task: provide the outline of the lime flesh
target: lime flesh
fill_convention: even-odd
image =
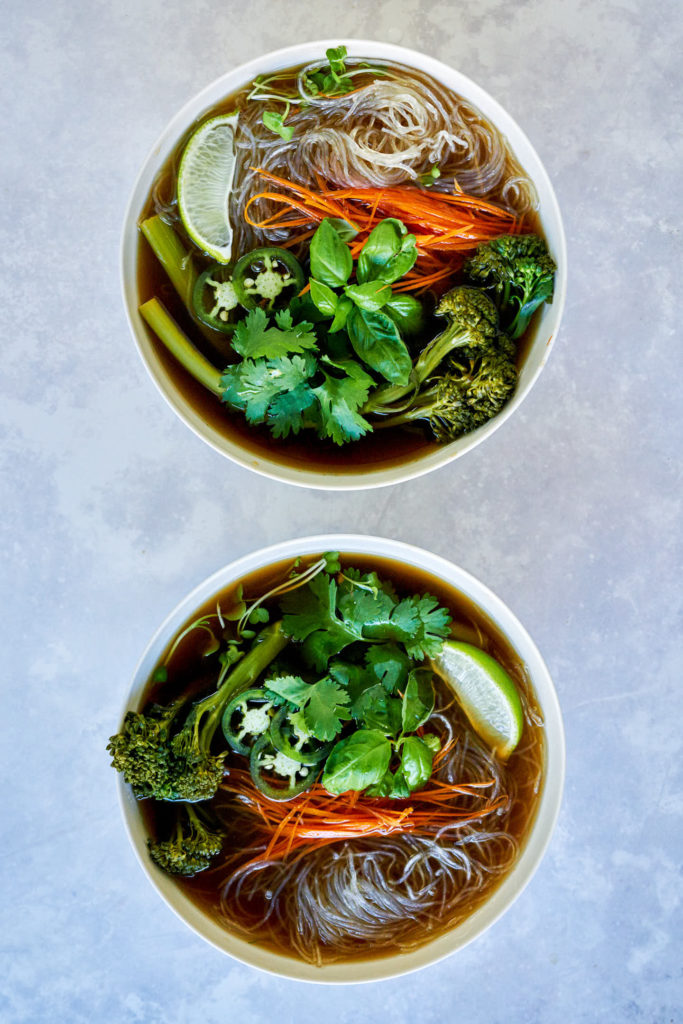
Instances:
[[[235,113],[213,118],[203,123],[192,135],[186,146],[180,163],[178,179],[178,201],[181,218],[187,232],[195,244],[218,262],[226,264],[230,260],[233,234],[229,216],[229,202],[235,170],[235,131],[239,114]]]
[[[520,740],[523,727],[523,711],[519,694],[511,677],[493,657],[473,645],[453,640],[446,641],[440,654],[431,659],[432,669],[445,681],[456,697],[476,733],[487,743],[498,757],[504,760],[508,758]]]

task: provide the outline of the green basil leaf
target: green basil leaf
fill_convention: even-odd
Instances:
[[[328,329],[330,334],[340,331],[346,324],[349,312],[352,310],[353,306],[351,299],[344,295],[340,296],[334,318]]]
[[[346,285],[345,294],[357,307],[373,312],[379,311],[391,298],[392,294],[390,286],[381,281],[371,281],[358,285]]]
[[[346,284],[352,270],[353,262],[349,248],[339,235],[332,224],[325,217],[312,238],[310,249],[310,264],[312,277],[326,285],[333,287],[339,287]]]
[[[399,799],[407,799],[410,795],[411,791],[400,767],[395,773],[388,771],[380,782],[366,790],[365,796]]]
[[[411,672],[404,693],[402,711],[402,721],[404,734],[413,732],[429,718],[434,708],[435,701],[431,671],[424,669],[416,669]]]
[[[309,290],[303,295],[299,295],[293,298],[288,305],[288,309],[292,316],[295,324],[304,321],[311,323],[321,323],[326,318],[314,304]]]
[[[421,787],[427,782],[431,775],[434,754],[427,744],[417,736],[409,736],[403,742],[401,749],[401,759],[400,772],[404,777],[411,791]]]
[[[408,783],[401,767],[393,774],[391,789],[388,795],[394,799],[405,799],[409,797],[411,792],[411,788]]]
[[[408,382],[412,368],[412,360],[393,320],[381,312],[371,312],[355,307],[347,318],[347,328],[353,348],[359,358],[391,383],[404,384]]]
[[[330,794],[337,795],[352,790],[358,791],[380,782],[387,771],[392,753],[392,744],[379,730],[360,729],[336,743],[327,759],[321,782]]]
[[[384,313],[392,318],[397,325],[402,335],[410,335],[419,333],[423,326],[424,320],[424,313],[422,305],[418,300],[409,295],[401,294],[390,297],[383,307]]]
[[[354,227],[351,223],[341,218],[327,218],[328,221],[335,230],[341,239],[346,242],[353,240],[358,234],[358,229]]]
[[[402,277],[411,269],[417,258],[415,236],[408,233],[401,221],[394,218],[386,218],[377,225],[370,234],[359,256],[356,274],[359,284],[374,280],[380,280],[390,284]]]
[[[329,317],[334,317],[336,313],[339,301],[339,297],[330,287],[312,278],[310,280],[310,290],[312,301],[320,312]]]

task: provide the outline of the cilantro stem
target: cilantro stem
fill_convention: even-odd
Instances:
[[[311,581],[317,575],[326,568],[327,562],[325,558],[320,558],[301,573],[292,577],[291,573],[283,583],[275,586],[249,604],[239,621],[237,627],[237,635],[240,636],[254,610],[270,598],[282,595],[300,587]]]

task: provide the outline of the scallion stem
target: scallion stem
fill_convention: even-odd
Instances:
[[[164,268],[178,294],[186,307],[192,314],[192,293],[197,276],[191,254],[187,252],[174,229],[163,221],[159,216],[155,215],[142,222],[141,231],[161,264]]]
[[[213,393],[220,397],[222,390],[220,384],[221,374],[195,347],[173,318],[160,300],[154,297],[139,307],[141,315],[167,349],[196,380]]]

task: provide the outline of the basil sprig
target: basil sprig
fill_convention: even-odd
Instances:
[[[411,269],[417,257],[415,238],[398,219],[388,218],[380,222],[369,235],[359,255],[356,271],[356,283],[349,283],[353,268],[353,260],[346,240],[353,229],[344,220],[324,218],[313,237],[310,249],[311,278],[310,283],[311,300],[323,316],[332,320],[329,329],[331,335],[345,329],[354,352],[358,358],[387,381],[397,384],[407,384],[412,367],[412,360],[401,334],[402,329],[408,334],[420,329],[422,319],[422,305],[410,296],[393,296],[391,285]]]

